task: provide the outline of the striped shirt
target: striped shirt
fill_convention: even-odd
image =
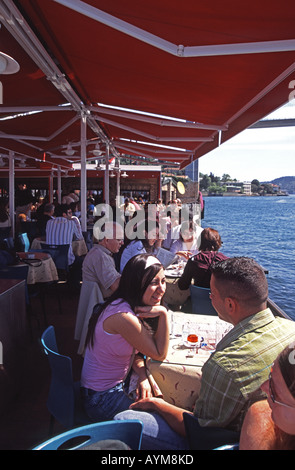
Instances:
[[[202,378],[200,395],[195,405],[194,413],[198,418],[201,426],[214,426],[228,428],[239,432],[246,412],[249,407],[253,402],[263,399],[265,395],[260,388],[261,384],[267,380],[271,365],[283,349],[295,340],[295,322],[279,317],[274,317],[270,309],[266,309],[243,320],[230,331],[218,344],[215,352],[204,365],[202,369]]]
[[[48,221],[46,225],[46,244],[52,244],[59,245],[68,244],[70,245],[68,255],[68,259],[69,265],[73,264],[75,257],[73,253],[72,247],[72,243],[74,235],[79,239],[79,233],[77,228],[75,222],[64,217],[57,217]]]

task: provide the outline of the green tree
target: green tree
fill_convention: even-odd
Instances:
[[[221,180],[223,182],[231,181],[231,178],[229,174],[223,174]]]
[[[200,190],[206,191],[211,184],[211,182],[212,182],[210,177],[206,174],[205,174],[200,181]]]
[[[251,183],[251,189],[252,193],[259,193],[261,190],[262,189],[260,183],[257,179],[253,179]]]

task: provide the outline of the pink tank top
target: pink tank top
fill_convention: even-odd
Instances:
[[[129,304],[121,299],[119,299],[109,304],[101,314],[96,325],[94,339],[94,344],[93,348],[88,345],[86,349],[82,371],[81,380],[81,386],[87,388],[97,391],[105,391],[115,386],[123,380],[128,370],[133,351],[133,347],[119,334],[110,334],[104,331],[103,326],[104,320],[117,313],[124,312],[129,312],[134,314]]]

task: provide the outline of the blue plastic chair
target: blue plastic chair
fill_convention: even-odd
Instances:
[[[2,241],[5,248],[3,248],[10,252],[15,251],[15,246],[13,237],[8,237],[2,240]]]
[[[237,443],[235,444],[227,444],[214,449],[212,450],[239,450],[239,444]]]
[[[139,450],[141,445],[143,425],[141,421],[137,420],[125,420],[120,421],[109,421],[87,425],[77,428],[71,430],[56,436],[33,448],[33,450],[58,450],[62,446],[63,449],[72,450],[76,450],[90,446],[102,440],[118,440],[123,442],[129,446],[133,450]],[[84,441],[76,444],[70,442],[74,438],[79,438]],[[68,447],[65,443],[69,442]]]
[[[50,244],[42,243],[41,241],[41,246],[43,250],[50,254],[58,270],[63,270],[67,272],[69,271],[68,257],[69,245],[69,244],[62,245]]]
[[[210,297],[209,298],[210,293],[210,289],[192,285],[190,287],[190,292],[192,307],[192,314],[214,315],[218,315],[216,311],[212,305]]]
[[[66,428],[71,428],[75,425],[87,424],[91,422],[90,418],[86,414],[83,408],[80,396],[80,382],[74,382],[72,371],[72,361],[70,357],[59,354],[56,340],[55,331],[53,326],[49,326],[43,333],[41,337],[41,344],[45,353],[48,357],[49,363],[51,370],[51,380],[47,403],[47,407],[51,415],[50,426],[50,436],[52,433],[55,419]]]
[[[19,239],[22,246],[23,253],[24,252],[28,252],[30,247],[30,242],[27,233],[23,233],[19,234]]]

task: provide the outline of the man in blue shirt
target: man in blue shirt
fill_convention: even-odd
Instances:
[[[79,232],[75,223],[71,218],[72,216],[72,212],[69,206],[65,204],[55,206],[55,218],[48,221],[46,225],[46,244],[61,245],[69,244],[68,259],[68,263],[71,268],[69,277],[77,286],[81,276],[82,263],[83,259],[74,255],[72,247],[72,242],[75,235],[78,239],[80,236]]]

